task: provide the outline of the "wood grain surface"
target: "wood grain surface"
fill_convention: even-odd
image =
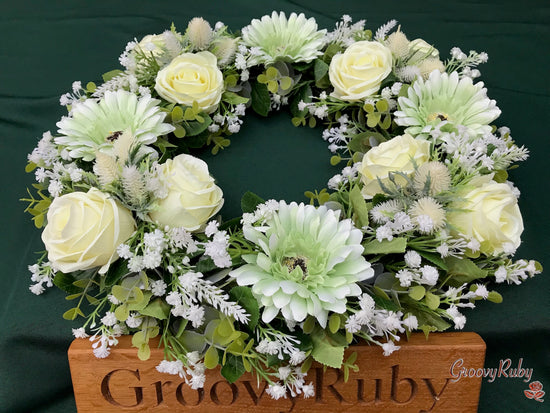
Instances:
[[[131,347],[131,336],[119,337],[119,344],[107,359],[98,359],[93,356],[90,340],[82,339],[73,340],[68,353],[78,413],[143,412],[191,412],[195,413],[250,412],[258,413],[301,412],[316,413],[347,412],[428,412],[463,413],[476,412],[482,377],[478,377],[484,364],[485,344],[479,335],[472,333],[433,333],[427,339],[421,332],[400,343],[401,349],[386,358],[378,346],[356,345],[348,349],[348,354],[355,350],[358,354],[359,372],[351,372],[348,382],[344,383],[343,374],[338,370],[330,368],[323,372],[323,367],[314,364],[305,378],[315,384],[316,395],[308,399],[290,397],[275,401],[265,392],[266,382],[258,384],[256,378],[247,373],[234,384],[227,383],[217,369],[208,371],[205,387],[199,390],[191,390],[180,377],[156,372],[155,368],[163,358],[163,352],[156,342],[152,345],[151,358],[147,361],[140,361],[136,355],[136,349]]]

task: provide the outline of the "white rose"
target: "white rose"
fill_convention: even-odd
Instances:
[[[154,34],[150,34],[143,37],[141,41],[137,44],[136,48],[149,57],[152,54],[155,58],[161,55],[165,46],[165,39],[164,35],[160,34],[161,35]]]
[[[201,109],[210,114],[215,111],[220,101],[224,86],[223,76],[217,65],[217,60],[214,54],[207,51],[196,53],[185,53],[173,59],[170,64],[157,73],[155,89],[160,96],[170,102],[191,106],[196,101]]]
[[[409,44],[409,53],[411,57],[408,64],[414,64],[419,61],[426,58],[439,58],[439,51],[434,47],[422,39],[418,38],[413,40]]]
[[[134,231],[136,225],[130,211],[123,207],[108,195],[92,187],[87,193],[81,192],[74,192],[55,198],[49,208],[47,215],[47,224],[42,234],[42,239],[48,252],[48,258],[60,271],[67,273],[101,266],[100,273],[107,272],[110,263],[117,259],[116,248],[130,237]]]
[[[520,246],[523,229],[523,223],[517,200],[508,184],[493,182],[491,174],[472,180],[467,189],[457,195],[465,201],[453,205],[453,209],[461,209],[461,211],[452,212],[448,214],[448,221],[458,232],[474,238],[481,243],[480,251],[486,255],[497,254],[503,252],[512,252]]]
[[[222,190],[214,183],[214,179],[209,174],[208,167],[205,162],[190,155],[183,154],[177,156],[173,159],[169,159],[162,165],[161,178],[168,186],[168,196],[158,202],[158,208],[150,213],[151,218],[160,225],[172,227],[182,227],[189,231],[199,230],[208,220],[220,210],[224,202]]]
[[[392,69],[392,56],[391,52],[387,47],[380,43],[375,41],[360,41],[351,45],[341,54],[335,55],[330,63],[329,72],[329,79],[334,88],[334,92],[330,95],[343,100],[352,101],[361,100],[378,92],[382,81],[389,75]]]
[[[371,149],[364,156],[361,165],[360,172],[362,181],[364,185],[362,192],[366,198],[372,198],[375,194],[383,192],[379,184],[378,178],[386,185],[390,185],[391,183],[388,177],[390,172],[400,172],[409,175],[415,171],[414,165],[418,166],[429,161],[430,149],[430,144],[428,141],[414,138],[408,134],[398,136]],[[394,175],[395,181],[401,185],[406,185],[406,180],[402,176]]]

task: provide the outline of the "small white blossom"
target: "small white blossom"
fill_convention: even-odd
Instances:
[[[106,326],[114,326],[117,322],[118,321],[114,313],[109,311],[105,315],[101,320],[102,323]]]
[[[408,250],[410,251],[407,251],[404,258],[405,260],[406,265],[412,268],[419,268],[421,265],[421,257],[417,252],[413,250]]]
[[[394,352],[395,351],[400,349],[400,346],[396,346],[394,342],[392,341],[388,341],[388,342],[383,344],[382,347],[384,356],[388,356]]]

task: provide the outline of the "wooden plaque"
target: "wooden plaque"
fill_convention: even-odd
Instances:
[[[151,358],[147,361],[140,361],[131,345],[131,336],[119,337],[119,344],[107,359],[98,359],[93,356],[90,340],[74,339],[68,353],[78,413],[160,412],[190,412],[195,413],[252,412],[256,413],[303,412],[313,413],[350,412],[396,412],[419,413],[430,412],[461,413],[476,412],[482,377],[472,377],[484,364],[485,344],[479,335],[472,333],[432,333],[427,341],[423,333],[412,334],[409,341],[402,340],[400,350],[385,358],[378,346],[359,345],[348,348],[348,353],[354,351],[358,353],[357,363],[360,368],[358,373],[350,372],[350,379],[345,384],[342,372],[330,368],[325,371],[315,363],[305,378],[315,384],[316,395],[308,400],[301,397],[272,400],[265,391],[266,383],[262,381],[258,387],[255,377],[247,374],[233,384],[227,383],[217,370],[207,371],[205,388],[193,391],[177,376],[157,372],[155,368],[163,358],[163,350],[155,347],[157,342],[151,345]]]

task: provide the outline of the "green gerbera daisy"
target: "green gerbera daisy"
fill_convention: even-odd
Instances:
[[[57,123],[59,136],[55,138],[55,143],[68,148],[71,158],[81,158],[86,161],[93,161],[97,150],[107,151],[112,148],[112,144],[123,131],[128,131],[134,136],[134,144],[148,145],[154,143],[158,136],[164,135],[174,130],[173,126],[163,122],[165,115],[158,105],[161,101],[147,97],[138,98],[135,94],[121,90],[117,91],[107,91],[102,99],[98,102],[93,99],[89,99],[73,106],[70,116],[64,117]]]
[[[350,220],[338,221],[339,213],[322,206],[316,209],[314,206],[280,201],[277,210],[260,228],[250,225],[244,225],[244,237],[260,247],[258,254],[242,255],[247,264],[231,272],[230,276],[234,277],[239,285],[252,285],[252,291],[263,308],[262,320],[267,323],[274,319],[280,312],[285,319],[296,322],[301,322],[309,315],[315,317],[323,328],[326,327],[329,311],[341,314],[346,312],[347,297],[360,295],[362,291],[357,283],[373,277],[374,271],[362,255],[362,232],[354,227]]]
[[[318,26],[314,18],[306,19],[303,13],[299,14],[292,13],[287,20],[284,12],[278,13],[274,11],[271,16],[265,15],[260,20],[255,19],[246,27],[242,31],[242,40],[246,46],[259,48],[259,52],[249,58],[249,65],[268,64],[278,61],[293,62],[310,62],[321,54],[320,49],[324,46],[326,30],[317,30]]]
[[[407,97],[399,97],[398,102],[400,110],[395,112],[395,121],[398,125],[406,126],[405,132],[415,136],[428,133],[439,123],[445,121],[454,127],[460,125],[464,126],[473,134],[482,134],[492,132],[489,124],[497,118],[501,112],[495,101],[488,98],[482,81],[474,84],[471,78],[465,77],[459,78],[457,71],[450,74],[440,72],[436,70],[432,72],[427,80],[419,79],[408,89]]]

